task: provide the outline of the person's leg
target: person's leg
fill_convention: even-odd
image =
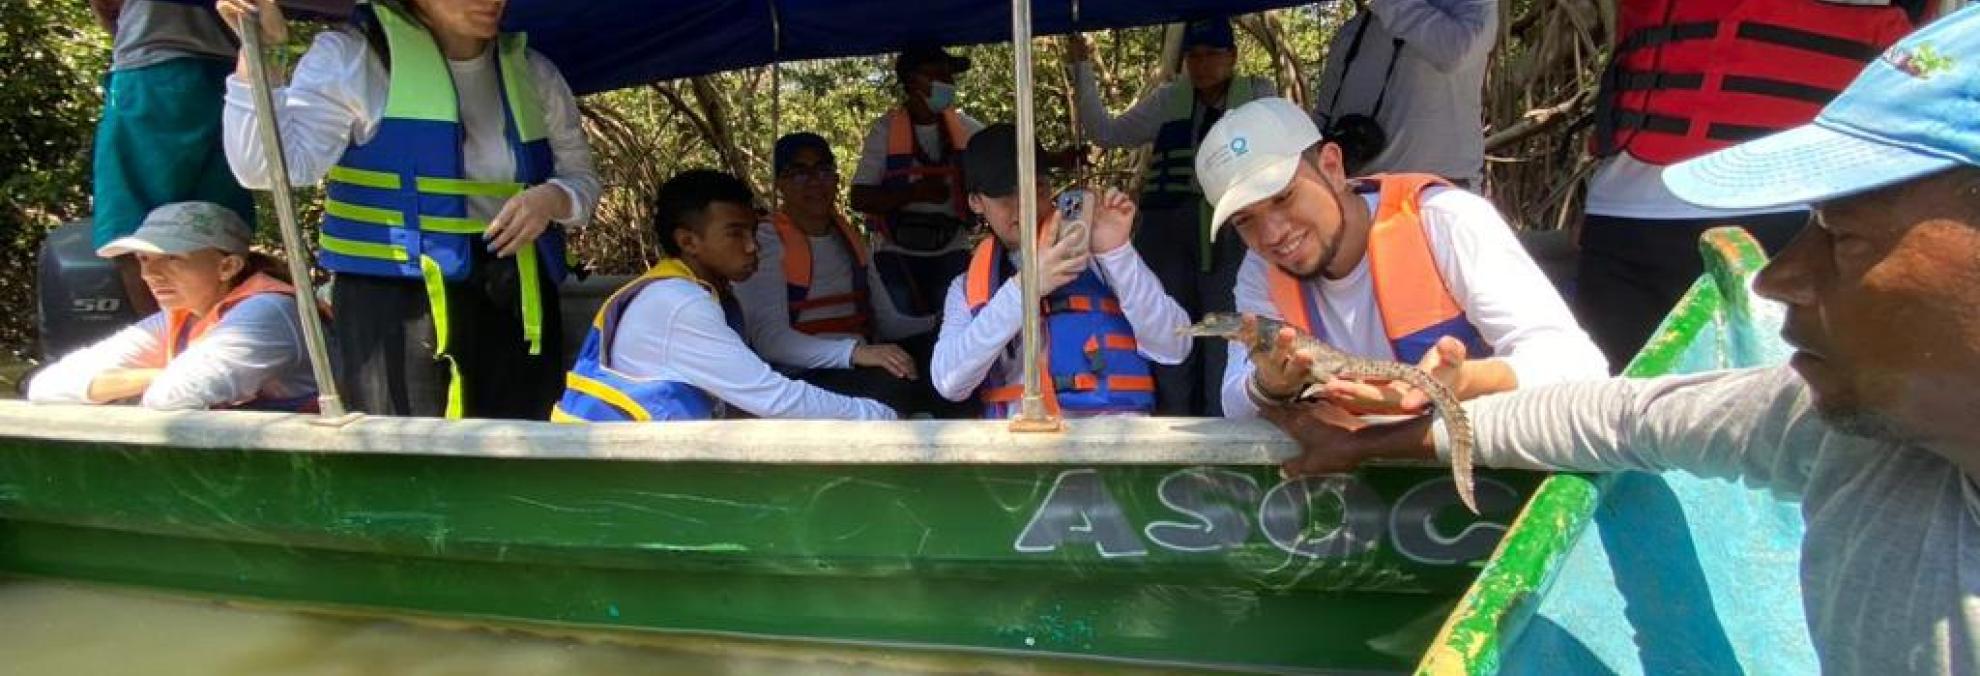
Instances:
[[[1142,209],[1140,223],[1132,237],[1137,252],[1155,275],[1167,294],[1179,303],[1192,321],[1200,318],[1202,313],[1200,283],[1202,279],[1197,241],[1198,215],[1194,203],[1179,206]],[[1153,365],[1157,399],[1156,414],[1166,416],[1186,416],[1199,414],[1201,407],[1204,360],[1200,352],[1193,351],[1190,357],[1178,365]]]
[[[474,272],[452,297],[463,298],[457,310],[453,347],[460,362],[469,417],[544,421],[563,391],[562,336],[555,319],[561,315],[560,298],[540,266],[536,278],[544,325],[539,352],[533,355],[524,334],[521,285],[516,259],[477,255]]]
[[[1683,221],[1658,221],[1587,215],[1581,235],[1579,274],[1573,305],[1581,324],[1608,359],[1612,374],[1621,372],[1668,312],[1672,303],[1664,278],[1672,275],[1672,242],[1686,241],[1694,229]],[[1688,256],[1695,261],[1695,251]]]
[[[332,285],[332,303],[335,311],[334,326],[329,337],[340,394],[349,409],[376,415],[439,417],[445,413],[450,374],[447,365],[433,356],[434,335],[428,298],[422,281],[339,274]]]
[[[934,389],[929,374],[933,348],[939,332],[933,331],[895,341],[895,344],[908,353],[916,363],[918,378],[910,384],[915,395],[910,399],[917,402],[916,411],[926,413],[938,419],[970,419],[980,417],[980,405],[972,399],[959,402],[949,401]],[[909,412],[896,410],[907,416]]]

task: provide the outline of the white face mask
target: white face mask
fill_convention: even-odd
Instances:
[[[948,109],[955,103],[955,87],[951,84],[937,81],[930,84],[930,92],[926,100],[928,107],[935,112],[942,112]]]

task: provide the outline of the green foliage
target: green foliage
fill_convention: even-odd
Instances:
[[[68,0],[8,0],[0,3],[0,52],[10,61],[0,74],[0,147],[0,306],[8,309],[0,323],[0,360],[27,351],[32,345],[32,283],[36,250],[49,227],[88,216],[91,142],[101,100],[100,81],[107,68],[109,41],[85,3]]]

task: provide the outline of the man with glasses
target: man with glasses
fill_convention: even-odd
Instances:
[[[744,311],[747,339],[760,356],[798,379],[841,394],[874,398],[905,414],[925,407],[927,385],[921,376],[927,353],[919,362],[898,344],[872,342],[930,335],[935,326],[935,316],[911,317],[900,312],[882,288],[864,237],[838,209],[839,177],[829,142],[813,132],[795,132],[778,139],[772,155],[780,208],[757,230],[761,260],[757,272],[734,289]]]

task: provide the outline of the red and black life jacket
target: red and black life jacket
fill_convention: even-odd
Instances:
[[[1815,0],[1625,0],[1620,3],[1619,41],[1605,75],[1596,118],[1598,128],[1592,140],[1596,154],[1606,157],[1624,151],[1645,162],[1664,166],[1809,122],[1883,50],[1913,28],[1909,15],[1898,6],[1853,6]]]

